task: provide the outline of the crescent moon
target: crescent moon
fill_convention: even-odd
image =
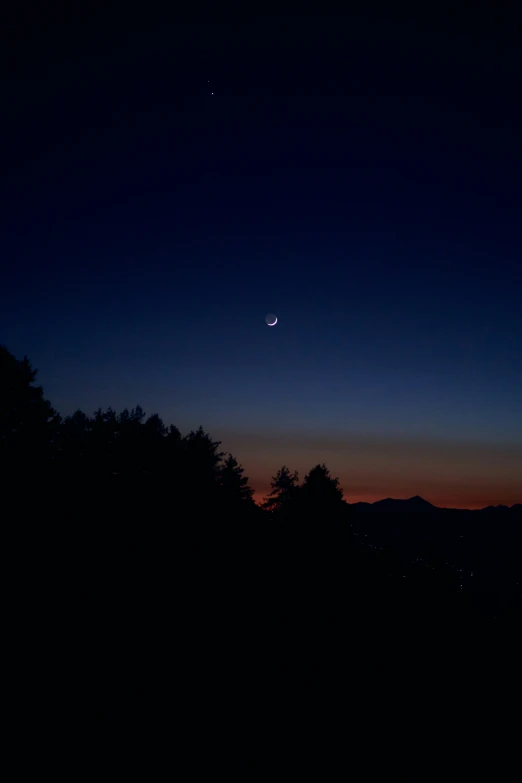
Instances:
[[[274,322],[273,323],[269,323],[266,325],[271,326],[275,326],[277,323],[277,317],[276,317]]]

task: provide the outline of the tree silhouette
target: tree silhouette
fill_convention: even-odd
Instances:
[[[107,477],[119,471],[118,458],[120,427],[119,418],[114,410],[110,407],[105,411],[101,409],[96,410],[90,422],[89,435],[89,471],[103,477]]]
[[[51,459],[55,452],[60,417],[43,395],[43,387],[35,385],[37,370],[33,369],[27,357],[19,361],[4,346],[0,346],[0,458],[4,471],[14,476],[20,476],[42,471],[50,466]]]
[[[161,469],[166,457],[166,444],[168,432],[167,428],[158,414],[152,414],[141,426],[140,438],[141,460],[143,474],[147,477],[159,476]]]
[[[248,477],[244,476],[244,469],[230,453],[229,453],[221,466],[219,476],[219,481],[223,502],[226,507],[234,508],[238,508],[243,505],[252,503],[253,489],[251,489],[248,483]]]
[[[170,425],[168,429],[167,436],[168,439],[172,441],[179,441],[181,440],[181,436],[180,432],[177,427],[173,426],[175,425]]]
[[[178,478],[184,494],[191,504],[200,504],[215,499],[219,482],[219,465],[224,453],[219,451],[220,441],[213,441],[210,435],[200,426],[196,431],[192,431],[181,440],[180,464]]]
[[[195,567],[201,567],[201,584],[210,573],[212,590],[223,581],[223,573],[238,567],[230,596],[239,592],[236,585],[255,584],[253,597],[272,557],[272,610],[281,607],[281,627],[288,625],[288,607],[295,605],[294,585],[301,596],[303,627],[313,618],[321,638],[345,609],[346,589],[359,598],[351,603],[352,615],[404,622],[408,627],[421,616],[446,623],[451,616],[459,623],[464,610],[471,618],[502,617],[518,629],[520,610],[520,506],[471,512],[437,509],[419,498],[370,504],[344,504],[338,478],[333,478],[324,463],[314,466],[298,486],[298,475],[283,465],[272,479],[270,492],[259,509],[243,468],[232,454],[220,452],[220,444],[200,427],[184,437],[173,424],[167,428],[157,413],[147,417],[140,406],[118,413],[112,408],[96,410],[89,418],[81,409],[62,421],[35,382],[36,374],[27,358],[20,361],[0,345],[0,457],[2,489],[0,511],[7,518],[19,497],[41,523],[40,527],[48,534],[45,521],[61,519],[68,536],[78,536],[76,547],[67,547],[66,561],[88,551],[88,565],[101,554],[100,574],[107,554],[127,547],[127,556],[108,561],[111,570],[136,560],[153,584],[163,555],[166,575],[171,573],[170,546],[157,543],[160,526],[168,537],[170,525],[142,524],[154,520],[222,523],[203,558],[199,544],[206,536],[197,531],[197,559],[188,564],[191,579]],[[493,519],[498,521],[504,555],[491,558]],[[254,523],[274,517],[286,524],[260,527]],[[463,531],[456,544],[454,518]],[[225,527],[227,520],[253,523]],[[190,524],[186,530],[189,545],[193,534]],[[286,603],[280,597],[291,584]],[[385,514],[394,511],[394,525]]]
[[[185,445],[180,432],[174,425],[170,425],[166,430],[165,435],[158,444],[157,458],[158,460],[156,467],[159,476],[170,485],[177,485],[180,481],[181,477],[182,451]]]
[[[287,466],[283,465],[272,479],[271,484],[271,490],[268,495],[264,500],[262,507],[266,510],[278,513],[289,510],[290,505],[297,495],[298,489],[297,480],[298,482],[298,472],[291,473]]]
[[[57,462],[59,470],[73,476],[80,477],[86,471],[89,454],[91,421],[83,411],[77,410],[74,414],[65,418],[60,424],[57,454]]]
[[[147,462],[144,433],[144,420],[146,415],[141,406],[138,405],[130,411],[126,408],[117,416],[118,434],[118,447],[117,451],[118,459],[117,472],[126,478],[142,476]]]
[[[158,414],[153,414],[145,422],[144,427],[145,436],[159,443],[162,438],[166,437],[169,431]]]
[[[303,507],[308,511],[312,513],[319,511],[326,513],[334,513],[342,508],[343,498],[342,490],[339,486],[339,479],[331,477],[328,469],[324,463],[316,466],[305,476],[301,490],[301,498]]]

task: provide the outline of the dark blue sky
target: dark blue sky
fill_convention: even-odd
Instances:
[[[303,470],[324,457],[341,478],[347,496],[370,497],[423,490],[430,500],[465,504],[520,501],[522,493],[522,185],[521,56],[509,25],[442,23],[388,18],[276,17],[224,24],[82,24],[14,29],[2,61],[2,126],[0,338],[17,356],[29,355],[52,402],[64,416],[79,408],[142,406],[185,431],[202,424],[238,454],[258,488],[290,458]],[[356,481],[357,450],[366,436],[375,448]],[[422,476],[411,469],[421,449],[435,455]],[[410,438],[411,461],[395,471],[394,458]],[[449,476],[443,469],[449,454],[462,454]],[[280,322],[272,330],[263,322],[266,312],[276,312]],[[473,461],[477,448],[483,456],[479,468]]]

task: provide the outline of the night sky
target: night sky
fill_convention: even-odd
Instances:
[[[323,460],[340,479],[348,501],[419,495],[438,505],[474,507],[522,502],[522,117],[520,97],[522,57],[513,25],[477,19],[475,25],[389,17],[315,17],[305,16],[176,23],[121,20],[117,25],[89,20],[35,20],[3,30],[2,53],[2,164],[0,178],[0,340],[18,357],[29,355],[47,396],[62,415],[111,406],[118,410],[139,404],[185,432],[202,425],[243,463],[258,499],[266,492],[270,478],[283,463],[303,474]],[[267,312],[278,316],[275,328],[264,323]]]

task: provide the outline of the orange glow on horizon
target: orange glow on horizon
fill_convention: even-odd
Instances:
[[[471,499],[468,500],[469,495],[459,495],[452,493],[445,496],[435,497],[427,497],[419,493],[408,493],[404,494],[392,493],[385,493],[381,495],[356,495],[348,496],[344,495],[344,499],[347,503],[352,504],[362,502],[370,504],[389,497],[397,499],[407,499],[418,494],[433,505],[440,508],[449,508],[473,510],[478,510],[490,506],[495,506],[500,505],[511,506],[522,502],[520,498],[505,498],[499,499],[498,495],[484,495],[483,500]],[[262,505],[268,493],[254,491],[253,499],[258,506]]]
[[[319,434],[265,431],[248,433],[223,433],[222,439],[243,465],[254,493],[254,502],[261,504],[270,491],[270,483],[278,468],[285,464],[291,471],[298,470],[299,483],[314,465],[325,462],[333,477],[338,477],[347,503],[367,502],[371,503],[387,498],[405,499],[418,495],[436,507],[474,509],[500,505],[511,506],[522,501],[522,443],[494,443],[423,436],[399,436],[349,433]]]

